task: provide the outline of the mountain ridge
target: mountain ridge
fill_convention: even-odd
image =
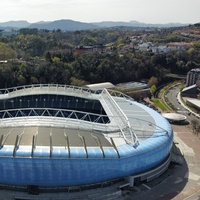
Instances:
[[[82,22],[66,19],[60,19],[62,20],[57,20],[47,23],[43,23],[37,24],[39,23],[35,23],[29,26],[29,28],[31,28],[46,29],[51,30],[58,29],[72,31],[79,30],[92,29],[99,28],[98,26],[91,24],[93,23],[88,23]]]
[[[142,28],[149,27],[155,27],[159,28],[164,27],[172,27],[187,26],[191,24],[172,23],[162,24],[152,24],[141,22],[135,21],[133,20],[128,22],[120,21],[111,21],[93,22],[89,22],[91,23],[76,21],[68,19],[59,19],[61,20],[47,21],[41,21],[34,23],[29,23],[29,22],[25,20],[21,20],[15,21],[14,20],[5,22],[0,22],[0,27],[1,29],[8,28],[13,28],[17,29],[24,28],[31,28],[44,29],[51,30],[60,29],[64,31],[74,31],[78,30],[95,29],[101,28],[116,27],[122,26],[137,27],[144,27]]]

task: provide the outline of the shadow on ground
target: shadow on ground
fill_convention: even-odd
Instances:
[[[124,195],[124,200],[131,200],[135,199],[146,200],[169,200],[175,198],[185,187],[188,181],[188,177],[186,176],[188,173],[188,166],[186,161],[180,150],[176,145],[177,144],[173,144],[172,153],[172,160],[168,169],[163,175],[156,179],[150,182],[141,184],[140,186],[129,189],[121,193]]]

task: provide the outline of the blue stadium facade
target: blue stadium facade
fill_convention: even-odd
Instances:
[[[40,187],[53,187],[90,185],[124,177],[135,176],[147,173],[159,167],[169,159],[173,140],[173,131],[167,120],[163,118],[160,114],[148,107],[135,101],[129,97],[121,93],[112,90],[92,91],[90,89],[61,85],[33,85],[1,90],[0,101],[0,184],[19,186],[36,185]]]

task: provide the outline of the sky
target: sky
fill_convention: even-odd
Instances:
[[[31,23],[42,21],[51,21],[63,19],[69,19],[77,21],[86,22],[117,21],[121,21],[128,22],[133,20],[136,21],[148,23],[172,23],[170,22],[178,23],[189,23],[191,24],[200,22],[200,0],[0,0],[1,9],[0,16],[0,22],[14,21],[21,20],[25,20]]]

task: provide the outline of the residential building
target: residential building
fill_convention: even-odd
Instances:
[[[12,36],[17,35],[20,33],[18,31],[13,29],[9,30],[5,29],[7,30],[1,30],[0,32],[0,36]]]
[[[196,84],[197,82],[200,78],[200,68],[195,68],[197,69],[193,69],[188,72],[187,75],[186,83],[186,87]]]
[[[106,48],[105,46],[101,45],[96,45],[92,46],[78,46],[75,50],[75,55],[88,54],[90,54],[96,52],[102,53],[105,52]]]

